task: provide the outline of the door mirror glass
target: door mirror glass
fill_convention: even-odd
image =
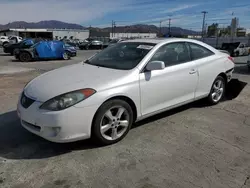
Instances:
[[[155,70],[161,70],[165,68],[165,63],[162,61],[152,61],[148,63],[146,67],[146,70],[150,71]]]

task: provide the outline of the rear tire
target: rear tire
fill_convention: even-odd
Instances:
[[[116,100],[111,100],[104,103],[98,110],[93,120],[92,129],[92,137],[96,142],[99,145],[108,145],[116,143],[123,139],[127,134],[128,133],[133,122],[133,112],[131,107],[128,103],[124,101],[119,99],[114,99]]]
[[[19,60],[22,62],[30,62],[32,59],[31,54],[30,54],[27,52],[21,52],[19,55]]]
[[[70,58],[69,54],[67,53],[69,52],[64,52],[63,55],[63,59],[65,60],[69,60]]]
[[[217,76],[217,77],[213,83],[209,94],[208,99],[209,104],[214,105],[219,103],[223,98],[225,94],[226,84],[226,83],[225,79],[221,76]]]

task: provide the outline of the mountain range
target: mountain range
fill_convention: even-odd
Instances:
[[[38,28],[59,29],[90,29],[95,31],[106,32],[112,32],[112,27],[101,28],[95,27],[90,27],[92,28],[82,26],[82,25],[72,23],[68,23],[55,20],[45,20],[47,21],[33,22],[17,21],[9,23],[5,25],[0,25],[0,29],[17,28],[34,28],[38,29]],[[168,27],[164,27],[160,28],[154,25],[138,24],[137,25],[119,26],[116,27],[115,30],[116,33],[130,32],[131,33],[159,33],[164,34],[168,33],[169,28]],[[171,34],[174,35],[194,35],[198,34],[198,32],[186,29],[183,29],[179,27],[171,27]]]

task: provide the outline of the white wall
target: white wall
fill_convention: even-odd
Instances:
[[[65,37],[63,36],[67,36],[67,38],[71,38],[69,37],[73,36],[73,39],[79,39],[83,40],[89,37],[89,31],[87,30],[74,30],[76,31],[70,30],[52,30],[53,34],[53,38],[55,38],[57,35],[59,40],[61,37],[61,39]],[[50,31],[49,29],[48,31]]]
[[[250,45],[250,37],[236,37],[232,38],[228,37],[221,37],[217,38],[204,38],[204,41],[206,43],[214,47],[221,47],[222,45],[222,43],[239,42],[246,43],[249,47]],[[203,39],[195,39],[201,41],[203,40]]]
[[[132,38],[130,37],[143,38],[156,38],[157,36],[157,34],[155,33],[114,33],[113,36],[114,37],[112,37],[112,33],[110,33],[110,38]]]

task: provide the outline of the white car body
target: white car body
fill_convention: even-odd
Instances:
[[[247,46],[245,43],[240,43],[239,45],[234,51],[235,55],[237,52],[239,56],[248,55],[249,54],[249,50],[250,48],[248,47]]]
[[[9,43],[9,41],[8,36],[0,36],[0,46],[3,46],[3,44],[8,43]]]
[[[184,39],[173,39],[142,39],[127,41],[124,42],[145,42],[154,43],[155,45],[136,67],[130,70],[120,70],[95,66],[84,63],[80,63],[51,71],[41,75],[34,79],[26,85],[23,91],[25,95],[34,101],[27,109],[20,104],[21,94],[18,101],[17,110],[23,127],[33,133],[53,142],[68,142],[86,139],[91,137],[91,128],[94,117],[97,111],[104,102],[115,97],[124,97],[132,101],[135,106],[136,115],[135,120],[138,121],[153,115],[208,96],[215,78],[219,75],[223,75],[228,82],[231,78],[234,67],[234,63],[229,59],[227,54],[220,52],[214,48],[206,44],[196,40]],[[213,52],[213,55],[193,61],[168,67],[162,70],[157,70],[149,72],[141,72],[152,57],[161,46],[176,42],[189,42],[203,46]],[[64,93],[84,88],[92,88],[96,90],[95,94],[71,107],[60,111],[41,110],[39,107],[46,101],[54,97]]]

